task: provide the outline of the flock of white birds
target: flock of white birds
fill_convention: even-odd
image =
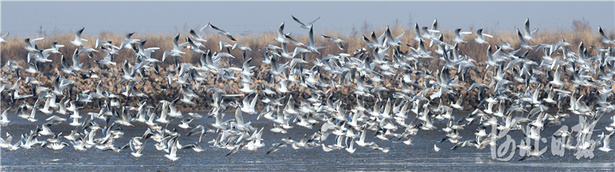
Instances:
[[[323,40],[334,42],[344,53],[323,55],[318,51],[324,48],[314,36],[313,31],[318,19],[305,24],[293,16],[294,20],[308,32],[309,42],[303,43],[284,32],[285,22],[279,26],[275,40],[279,44],[263,47],[263,63],[269,66],[267,84],[258,85],[253,81],[254,69],[247,54],[251,49],[230,33],[211,24],[191,31],[182,44],[179,33],[172,41],[173,48],[165,51],[161,57],[151,56],[159,47],[145,47],[146,40],[135,39],[130,32],[119,46],[109,41],[96,40],[93,45],[81,37],[85,28],[79,29],[70,43],[78,47],[71,56],[71,60],[58,51],[65,46],[55,40],[48,49],[40,49],[36,42],[46,38],[25,39],[27,53],[26,68],[13,61],[4,61],[1,92],[9,97],[0,120],[2,126],[11,126],[10,116],[17,116],[31,122],[42,120],[46,122],[15,139],[8,132],[0,138],[0,147],[7,150],[48,148],[56,150],[71,149],[82,151],[92,148],[130,153],[138,159],[144,149],[156,149],[173,161],[179,160],[178,151],[203,151],[205,146],[228,150],[227,156],[242,150],[253,151],[263,148],[270,154],[289,145],[294,149],[318,148],[324,151],[343,150],[353,154],[360,146],[387,153],[391,148],[380,146],[376,143],[389,141],[410,146],[417,133],[430,130],[440,130],[444,133],[442,141],[434,142],[434,150],[439,151],[438,143],[451,142],[451,149],[483,149],[504,138],[495,133],[489,133],[491,128],[512,133],[517,132],[537,143],[542,138],[557,137],[563,140],[561,147],[570,150],[592,150],[597,147],[602,152],[612,151],[609,144],[614,135],[615,119],[613,115],[613,72],[615,68],[614,44],[599,27],[602,45],[585,46],[582,42],[575,46],[563,40],[554,44],[536,43],[532,36],[539,34],[538,29],[532,29],[528,18],[522,30],[515,30],[521,45],[514,46],[506,42],[511,40],[495,40],[481,29],[476,30],[475,40],[464,39],[475,32],[455,30],[455,37],[444,39],[435,20],[431,27],[415,27],[416,47],[401,41],[405,34],[393,35],[389,28],[379,36],[373,32],[368,36],[363,36],[364,47],[353,51],[347,50],[345,40],[321,34]],[[156,102],[136,86],[162,62],[172,58],[173,63],[167,78],[171,89],[180,90],[181,95]],[[122,92],[111,92],[103,87],[100,73],[107,73],[110,69],[87,70],[78,59],[83,53],[91,57],[96,53],[107,54],[95,62],[108,68],[122,68],[122,73],[113,73],[107,76],[121,76]],[[213,96],[205,98],[212,108],[205,114],[182,112],[176,105],[200,106],[192,99],[203,97],[193,89],[204,89]],[[459,51],[458,45],[473,41],[487,47],[487,61],[477,61]],[[49,83],[39,81],[39,65],[59,60],[62,66],[52,66],[60,71]],[[222,82],[233,80],[243,83],[239,94],[227,94],[227,90],[200,84],[211,80]],[[541,131],[549,127],[559,128],[566,118],[579,118],[580,130],[561,130],[551,136],[541,135]],[[209,49],[205,46],[207,29],[213,29],[229,43],[220,40],[218,49]],[[144,133],[121,142],[116,141],[136,125],[148,127]],[[182,56],[189,52],[201,54],[200,64],[180,63]],[[119,51],[134,51],[134,61],[113,61]],[[231,51],[242,51],[243,67],[234,67],[227,62],[234,58]],[[267,143],[262,139],[263,132],[272,132],[283,138],[278,143]],[[96,87],[82,90],[74,86],[77,80],[98,83]],[[542,155],[527,144],[518,147],[528,152],[521,159]],[[288,130],[306,131],[302,138],[294,140],[285,136]],[[253,127],[252,122],[244,120],[243,115],[259,116],[255,119],[266,124],[259,128]],[[483,83],[468,79],[468,72],[473,70],[484,76]],[[430,71],[425,66],[435,58],[439,59],[438,70]],[[56,132],[54,128],[69,125],[75,128],[69,133]],[[213,123],[194,123],[194,118],[216,118]],[[465,128],[477,128],[473,135],[463,137],[460,133]],[[342,95],[336,90],[342,87],[351,90],[352,95]],[[607,126],[594,127],[599,120],[612,120]],[[134,97],[141,101],[120,103],[125,97]],[[198,142],[187,144],[179,142],[196,138]],[[299,100],[297,94],[308,94],[309,98]],[[464,104],[464,100],[477,100],[478,104]],[[384,87],[384,81],[394,83],[395,87]],[[47,58],[53,54],[60,54],[60,59]],[[474,93],[469,96],[464,97],[461,90]],[[293,92],[298,88],[309,90],[301,93]],[[313,61],[305,61],[308,56],[318,57]],[[83,106],[89,105],[96,108],[84,110]],[[350,102],[343,102],[340,96],[347,97]],[[289,43],[295,47],[293,51],[288,50]],[[7,32],[0,41],[6,42]],[[228,100],[244,98],[242,102]],[[602,131],[599,135],[591,135],[595,131]],[[225,117],[230,112],[234,117]],[[25,90],[26,85],[33,90]]]

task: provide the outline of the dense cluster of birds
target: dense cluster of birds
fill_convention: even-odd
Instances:
[[[322,55],[319,51],[327,46],[319,45],[314,34],[314,25],[318,19],[305,24],[292,15],[293,20],[308,32],[309,42],[304,44],[283,31],[286,23],[281,23],[274,40],[280,44],[263,47],[263,63],[269,67],[265,84],[254,84],[252,59],[246,55],[251,48],[243,44],[230,33],[211,24],[196,30],[192,28],[182,44],[178,33],[172,41],[173,48],[164,52],[161,58],[151,54],[161,48],[145,46],[146,40],[132,38],[134,32],[127,35],[118,47],[109,41],[97,40],[93,48],[87,46],[88,41],[80,36],[85,28],[79,29],[70,43],[77,46],[70,60],[58,51],[65,46],[54,41],[49,49],[40,49],[36,42],[46,38],[25,39],[27,53],[26,68],[13,61],[6,61],[3,70],[1,93],[10,96],[10,101],[3,111],[0,120],[2,126],[10,125],[9,116],[14,115],[32,122],[46,120],[15,142],[9,133],[0,138],[0,147],[8,150],[44,148],[59,150],[68,147],[81,151],[94,148],[119,152],[127,149],[135,157],[140,157],[144,149],[156,149],[164,153],[164,157],[174,161],[179,159],[177,152],[184,150],[203,151],[202,145],[228,150],[227,156],[242,150],[253,151],[265,147],[268,155],[289,145],[294,149],[320,148],[324,151],[343,150],[352,153],[360,146],[387,153],[391,148],[379,146],[375,140],[388,141],[410,145],[419,131],[440,130],[446,134],[440,142],[452,142],[451,149],[466,148],[483,149],[504,138],[496,133],[489,133],[489,127],[502,131],[519,132],[534,142],[540,142],[542,130],[548,127],[558,127],[566,118],[580,118],[581,130],[559,130],[557,135],[563,142],[562,147],[566,149],[592,149],[599,145],[599,151],[608,152],[612,150],[609,144],[614,134],[615,118],[612,114],[613,74],[615,63],[613,44],[599,27],[602,46],[573,45],[563,40],[553,44],[537,44],[533,38],[539,29],[532,30],[528,17],[522,30],[515,30],[521,45],[513,46],[504,39],[495,44],[487,42],[494,37],[478,29],[474,40],[463,39],[474,32],[455,29],[455,38],[445,41],[435,19],[431,27],[415,27],[415,46],[400,41],[404,35],[393,35],[389,27],[379,36],[374,32],[363,38],[365,47],[352,51],[347,50],[345,40],[321,34],[326,41],[331,41],[346,53]],[[172,71],[166,78],[171,89],[178,89],[182,93],[175,98],[154,102],[136,85],[150,73],[158,71],[158,64],[173,58]],[[229,94],[226,90],[214,87],[206,88],[212,96],[207,98],[212,108],[205,114],[181,112],[177,104],[194,105],[193,99],[203,96],[193,92],[194,87],[209,87],[200,83],[208,80],[237,80],[242,83],[241,94]],[[122,92],[111,92],[102,86],[99,74],[117,66],[114,57],[120,51],[134,51],[135,61],[123,61],[120,83],[124,88]],[[51,62],[50,54],[60,54],[61,66],[56,67],[60,72],[47,82],[39,82],[39,65]],[[458,45],[473,41],[487,47],[487,61],[479,61],[459,51]],[[106,53],[97,63],[108,68],[94,72],[84,68],[78,57],[84,53],[91,57],[95,53]],[[207,29],[212,29],[232,44],[220,40],[218,51],[204,47]],[[126,144],[115,141],[136,125],[147,126],[144,134],[131,138]],[[597,138],[592,136],[593,125],[603,118],[612,120]],[[200,64],[181,63],[180,58],[190,51],[201,55]],[[266,144],[262,137],[263,132],[272,132],[284,137],[279,142]],[[80,90],[74,87],[77,79],[98,83],[96,87]],[[235,58],[230,52],[242,51],[243,66],[235,67],[228,62]],[[306,133],[298,140],[283,136],[292,128]],[[68,134],[54,132],[53,127],[67,124],[75,128]],[[340,88],[350,89],[352,95],[342,95],[354,101],[346,102],[336,97]],[[244,114],[257,116],[256,120],[267,124],[259,128],[243,118]],[[540,155],[527,143],[518,147],[529,152],[523,158]],[[293,92],[297,88],[305,89],[310,98],[300,100]],[[459,132],[469,127],[477,129],[473,136],[464,139]],[[469,71],[475,71],[484,78],[481,83],[468,78]],[[439,69],[431,71],[424,66],[438,58]],[[191,121],[201,118],[215,118],[215,122],[195,124]],[[120,104],[119,98],[136,97],[141,101]],[[179,144],[188,138],[199,140],[195,143]],[[395,87],[384,87],[384,81],[397,83]],[[96,108],[84,110],[83,105],[94,104]],[[10,81],[6,78],[14,74],[18,79]],[[477,104],[468,104],[463,100],[476,100]],[[306,61],[308,56],[316,56],[315,61]],[[462,91],[477,93],[465,97]],[[543,55],[529,58],[530,53]],[[235,114],[230,118],[225,118],[226,113]],[[86,72],[88,77],[75,77]],[[24,86],[31,86],[32,90],[24,90]],[[296,48],[289,52],[289,44]],[[243,101],[229,101],[234,97]],[[6,33],[0,42],[6,42]],[[407,45],[411,50],[401,51]],[[592,94],[585,96],[584,89]],[[433,143],[437,152],[440,148]]]

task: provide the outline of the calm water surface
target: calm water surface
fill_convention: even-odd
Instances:
[[[317,129],[309,130],[296,126],[288,131],[287,135],[275,134],[267,131],[271,127],[265,119],[257,121],[254,116],[245,115],[246,121],[250,120],[255,128],[265,127],[263,138],[266,146],[256,151],[241,151],[226,157],[227,150],[209,147],[205,142],[213,139],[214,135],[207,135],[201,144],[205,151],[198,153],[188,149],[178,151],[179,160],[174,163],[164,157],[164,152],[157,151],[152,140],[148,141],[142,157],[136,158],[130,155],[130,148],[120,152],[106,151],[91,148],[84,152],[74,150],[71,146],[57,152],[48,148],[20,149],[13,151],[1,150],[1,171],[164,171],[200,171],[209,170],[232,171],[240,170],[245,171],[306,171],[310,170],[325,171],[393,171],[397,170],[436,171],[449,171],[458,170],[469,171],[482,170],[515,171],[537,170],[564,171],[570,170],[577,171],[597,170],[602,171],[615,171],[615,151],[608,154],[595,149],[593,159],[576,159],[571,151],[567,150],[564,157],[553,156],[549,149],[542,158],[534,157],[524,161],[517,161],[521,158],[517,153],[511,161],[503,162],[492,159],[490,149],[460,148],[456,150],[449,150],[454,145],[448,142],[436,143],[444,137],[443,131],[420,131],[410,146],[390,141],[382,141],[368,135],[368,139],[375,142],[382,147],[390,147],[390,152],[384,153],[367,148],[358,148],[352,155],[345,151],[337,151],[325,152],[320,148],[294,150],[289,146],[269,155],[264,155],[273,143],[278,143],[281,138],[290,137],[294,140],[300,140],[304,133],[313,134]],[[44,122],[45,115],[39,114],[37,123],[30,123],[20,118],[12,118],[11,124],[2,128],[2,138],[7,131],[13,135],[13,144],[24,133],[28,132]],[[126,144],[130,137],[142,135],[146,128],[143,124],[130,127],[121,127],[126,134],[115,142],[116,147]],[[73,128],[66,123],[50,127],[56,133],[62,132],[68,135]],[[461,134],[464,140],[474,138],[475,126],[468,126]],[[213,117],[192,121],[191,126],[213,123]],[[594,139],[601,133],[600,129],[610,122],[608,119],[602,119],[593,135]],[[559,126],[548,127],[540,134],[544,137],[550,136]],[[180,144],[195,143],[196,137],[181,137]],[[522,136],[518,130],[510,133],[519,145]],[[570,126],[577,124],[574,116],[563,124]],[[330,136],[325,144],[333,144],[335,138]],[[436,153],[433,148],[434,143],[442,149]],[[175,127],[179,121],[173,121],[169,127]],[[179,132],[184,136],[187,131],[178,128]],[[443,122],[437,122],[439,129],[443,126]],[[224,119],[234,118],[228,115]],[[40,137],[40,141],[48,137]],[[550,142],[541,146],[549,146]],[[101,137],[100,131],[96,138]]]

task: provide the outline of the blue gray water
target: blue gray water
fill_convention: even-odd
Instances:
[[[449,171],[458,170],[469,171],[482,170],[515,171],[537,170],[564,171],[570,170],[577,171],[597,170],[602,171],[615,171],[615,151],[608,154],[597,150],[593,151],[595,158],[576,160],[572,151],[566,151],[563,157],[553,156],[550,150],[546,152],[542,158],[534,157],[524,161],[518,161],[520,157],[517,152],[514,158],[510,161],[503,162],[492,159],[490,149],[460,148],[456,150],[449,150],[454,145],[448,142],[436,143],[445,136],[443,131],[419,131],[411,146],[390,141],[381,141],[374,137],[367,136],[369,140],[374,141],[382,147],[390,147],[390,152],[384,153],[367,148],[359,148],[352,155],[345,151],[337,151],[325,152],[320,148],[294,150],[290,146],[268,155],[264,155],[273,143],[278,143],[281,138],[288,137],[299,140],[307,130],[299,127],[294,127],[285,135],[264,132],[263,139],[267,146],[257,151],[241,151],[225,157],[227,150],[209,147],[206,142],[213,139],[214,135],[208,135],[201,144],[205,151],[197,153],[189,149],[178,151],[179,160],[174,163],[164,157],[164,152],[160,152],[155,149],[153,140],[148,141],[142,157],[136,158],[130,155],[130,149],[126,149],[120,152],[104,151],[92,148],[84,152],[74,150],[71,146],[59,151],[55,151],[47,148],[36,148],[28,150],[21,149],[14,151],[1,150],[1,171],[160,171],[206,171],[210,170],[233,171],[239,170],[246,171],[284,171],[288,170],[297,171],[309,170],[326,171],[395,171],[399,170],[434,171]],[[6,137],[5,132],[13,134],[13,143],[19,139],[19,135],[28,132],[44,122],[45,115],[39,114],[37,123],[31,123],[19,118],[11,118],[11,124],[2,128],[2,138]],[[115,142],[116,146],[120,146],[128,142],[129,137],[142,135],[146,128],[140,124],[132,127],[121,127],[126,134]],[[255,128],[265,127],[267,131],[270,127],[264,119],[256,121],[254,116],[246,116],[246,120],[251,120]],[[63,124],[50,127],[54,132],[68,134],[73,127]],[[598,125],[593,135],[594,140],[610,121],[604,118]],[[463,140],[472,138],[476,127],[466,127],[462,133]],[[213,122],[213,118],[208,118],[192,121],[191,126]],[[548,127],[541,133],[543,137],[551,135],[559,126]],[[195,143],[196,138],[184,138],[179,140],[181,144]],[[511,136],[519,143],[522,137],[518,132],[511,132]],[[563,124],[571,126],[577,123],[573,116]],[[436,153],[433,148],[434,143],[442,149]],[[175,127],[179,121],[173,121],[169,127]],[[331,136],[325,143],[332,144]],[[443,124],[440,121],[437,125],[441,128]],[[181,128],[179,133],[186,133]],[[225,119],[232,118],[227,115]],[[42,136],[39,140],[46,138]],[[540,145],[546,147],[550,145]]]

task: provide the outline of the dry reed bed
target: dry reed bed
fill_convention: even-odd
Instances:
[[[572,44],[571,49],[575,50],[581,41],[594,56],[596,52],[591,47],[600,47],[605,46],[600,41],[600,37],[596,31],[586,29],[574,31],[540,31],[534,36],[535,40],[528,44],[533,45],[540,43],[554,44],[563,39]],[[252,65],[257,67],[253,70],[255,74],[253,88],[267,83],[266,79],[269,67],[261,62],[264,52],[262,48],[271,45],[279,45],[274,40],[276,34],[272,32],[255,35],[236,36],[238,42],[253,48],[247,55],[253,58]],[[119,84],[122,65],[125,59],[130,63],[134,62],[135,56],[132,51],[123,49],[116,55],[114,60],[119,65],[108,70],[100,70],[94,60],[106,56],[103,52],[95,53],[95,57],[91,59],[81,54],[80,59],[86,69],[96,70],[101,77],[104,88],[115,93],[121,93],[124,84]],[[166,76],[173,73],[171,68],[172,60],[166,60],[161,66],[160,74],[149,73],[137,86],[150,96],[151,102],[157,102],[162,99],[171,100],[180,95],[178,87],[174,84],[170,89],[167,84]],[[479,65],[472,70],[466,81],[460,83],[467,87],[473,82],[485,82],[485,66],[487,45],[476,44],[473,40],[476,36],[472,34],[465,37],[467,43],[459,45],[460,51],[477,61]],[[214,81],[215,76],[208,74],[206,82],[195,85],[194,89],[201,97],[194,100],[196,106],[183,105],[186,109],[195,110],[207,110],[211,101],[211,92],[207,92],[208,88],[215,87],[224,89],[232,93],[238,93],[242,84],[238,81],[232,80]],[[352,54],[355,50],[365,47],[365,43],[360,35],[345,36],[334,32],[324,34],[346,40],[347,49],[339,50],[335,44],[319,36],[315,35],[317,45],[324,45],[329,47],[321,50],[322,55],[313,54],[309,55],[307,61],[310,62],[327,54],[348,53]],[[3,67],[7,60],[12,60],[27,69],[26,60],[27,53],[24,41],[25,37],[8,37],[8,43],[1,44],[0,63]],[[172,40],[175,35],[169,34],[157,34],[137,33],[132,37],[147,41],[144,47],[161,47],[153,54],[154,58],[160,59],[164,51],[172,49]],[[70,41],[74,39],[73,33],[49,35],[37,44],[40,49],[49,48],[51,42],[56,41],[66,46],[59,51],[69,58],[77,47],[73,46]],[[41,66],[42,75],[38,75],[40,81],[50,84],[45,86],[51,87],[50,81],[59,71],[55,68],[60,68],[60,55],[54,53],[49,57],[54,63]],[[490,32],[486,29],[485,33],[493,34],[494,39],[486,38],[492,46],[501,45],[500,39],[507,41],[514,47],[519,47],[520,42],[515,32]],[[102,32],[95,36],[87,34],[87,28],[82,38],[88,39],[87,45],[93,47],[97,37],[103,40],[111,40],[114,45],[118,45],[124,40],[123,35],[107,32]],[[413,29],[396,26],[391,27],[394,36],[406,32],[401,41],[415,47],[418,43],[412,40],[415,36]],[[212,51],[219,52],[218,43],[221,39],[232,44],[233,42],[214,33],[207,33],[204,37],[209,41],[203,44]],[[64,76],[77,82],[77,91],[93,90],[98,81],[80,79],[81,75],[75,76]],[[346,87],[334,89],[337,98],[347,99],[343,102],[353,103],[352,91]],[[200,54],[194,53],[188,49],[183,49],[187,53],[180,58],[180,62],[199,63]],[[291,84],[290,88],[294,97],[307,98],[311,95],[307,89]],[[421,62],[424,67],[432,71],[439,69],[443,63],[436,58]],[[394,80],[387,80],[381,84],[392,90],[384,93],[382,97],[390,97],[399,84]],[[232,50],[231,53],[237,58],[231,62],[236,66],[242,63],[240,50]],[[455,37],[453,32],[449,30],[443,32],[445,42]],[[543,53],[531,51],[528,57],[535,60],[539,60]],[[13,75],[8,74],[4,69],[1,77],[8,78],[8,84],[16,80]],[[467,92],[462,89],[457,91],[467,97],[476,97],[476,92]],[[301,42],[308,43],[308,36],[304,35],[293,35]],[[128,98],[122,97],[121,103],[133,102],[141,98]],[[464,105],[468,107],[477,104],[477,100],[467,100]],[[513,90],[526,90],[525,86],[514,85]],[[3,92],[2,105],[8,103],[8,97]],[[29,93],[30,87],[22,85],[22,92]],[[563,76],[562,80],[568,87],[570,79]],[[181,33],[180,43],[185,41],[186,33]],[[407,46],[403,44],[402,51],[412,51]],[[375,31],[378,36],[385,30],[381,28]],[[583,92],[590,93],[593,88],[585,88]],[[294,45],[289,45],[289,52],[294,49]],[[363,35],[369,37],[370,33],[364,32]],[[412,78],[421,83],[421,78]],[[608,35],[615,35],[612,30]],[[277,86],[268,83],[272,88]],[[557,58],[562,55],[553,55]],[[430,50],[436,50],[435,46]]]

